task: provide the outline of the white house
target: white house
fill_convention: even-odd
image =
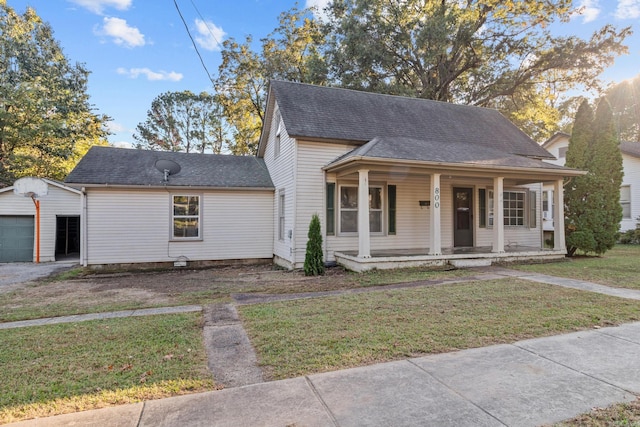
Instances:
[[[620,224],[620,231],[624,231],[635,229],[640,215],[640,143],[636,142],[620,142],[620,150],[622,155],[624,176],[620,191],[620,200],[623,212],[623,217]],[[543,143],[543,147],[553,155],[556,159],[546,160],[547,162],[557,165],[564,166],[569,143],[570,135],[563,133],[557,133]],[[545,186],[543,206],[544,228],[547,231],[553,231],[553,189]]]
[[[542,161],[553,157],[495,110],[417,99],[279,81],[271,81],[257,157],[172,153],[93,147],[65,181],[83,192],[83,261],[85,265],[150,262],[180,262],[234,259],[269,259],[290,269],[303,266],[310,219],[316,212],[321,218],[326,262],[336,262],[354,270],[451,263],[488,263],[498,260],[562,258],[566,253],[562,209],[555,211],[556,234],[552,249],[543,246],[541,197],[543,185],[552,185],[557,200],[562,200],[563,179],[583,173]]]
[[[48,188],[48,194],[40,199],[40,262],[47,262],[71,258],[79,258],[81,236],[80,231],[81,201],[81,192],[59,182],[47,179],[43,179]],[[0,189],[0,262],[32,262],[36,260],[37,246],[35,217],[36,217],[34,201],[30,198],[14,194],[14,186]]]

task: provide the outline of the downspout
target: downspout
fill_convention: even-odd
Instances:
[[[81,236],[80,259],[81,264],[84,268],[88,266],[88,258],[87,249],[88,241],[87,230],[88,228],[87,224],[88,220],[87,215],[87,199],[86,194],[85,187],[82,187],[81,192]]]
[[[31,195],[31,198],[35,206],[36,220],[36,264],[40,263],[40,240],[41,242],[40,233],[40,201],[35,199],[34,195]]]

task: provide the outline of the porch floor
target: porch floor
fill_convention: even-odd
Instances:
[[[371,258],[358,258],[358,251],[338,251],[334,253],[337,263],[351,270],[360,272],[375,269],[387,269],[408,267],[454,265],[458,267],[469,267],[489,265],[493,262],[506,262],[562,259],[567,252],[550,249],[517,245],[505,246],[505,253],[493,253],[491,247],[477,247],[443,248],[441,255],[429,255],[429,248],[371,250]]]

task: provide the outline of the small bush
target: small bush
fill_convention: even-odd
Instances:
[[[325,271],[324,263],[323,259],[322,240],[320,221],[318,215],[314,214],[312,217],[309,228],[304,267],[305,275],[312,276],[323,275]]]
[[[637,220],[636,228],[632,230],[628,230],[625,232],[620,233],[618,240],[619,243],[624,244],[632,244],[636,245],[640,244],[640,217],[638,217]]]

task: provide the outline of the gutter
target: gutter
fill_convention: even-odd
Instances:
[[[88,209],[87,204],[87,197],[85,187],[82,187],[80,191],[81,191],[81,236],[80,259],[81,264],[84,268],[88,266],[88,243],[87,228],[88,230],[87,221],[88,223],[87,213]]]

